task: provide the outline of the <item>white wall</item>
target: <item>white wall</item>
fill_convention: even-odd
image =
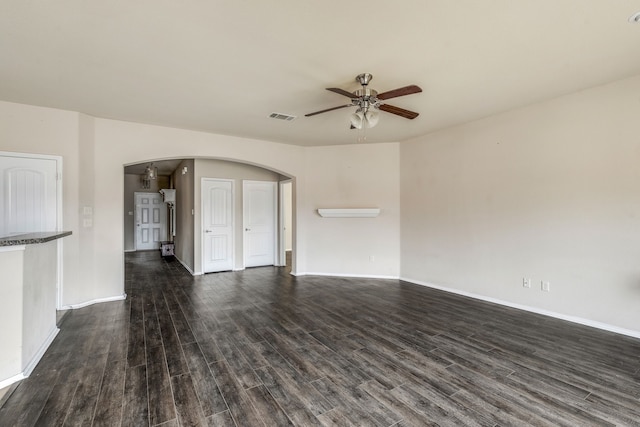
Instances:
[[[309,199],[308,208],[297,215],[298,227],[305,227],[307,231],[307,272],[312,273],[343,275],[360,275],[386,277],[399,277],[400,225],[399,196],[399,143],[384,144],[358,144],[336,147],[315,147],[306,149],[306,173],[305,194]],[[380,208],[382,213],[376,218],[321,218],[317,212],[317,208]]]
[[[640,142],[638,135],[640,76],[453,128],[404,143],[401,148],[402,276],[410,280],[424,282],[510,303],[624,329],[640,331]],[[522,288],[523,276],[533,279],[532,289]],[[550,281],[550,292],[541,292],[541,280]]]
[[[91,298],[93,284],[86,281],[86,274],[92,270],[93,258],[87,259],[80,248],[86,242],[91,243],[93,239],[92,228],[81,228],[81,205],[87,204],[91,206],[93,193],[88,194],[85,190],[93,186],[93,176],[86,172],[91,169],[94,161],[91,149],[93,133],[92,126],[92,119],[79,113],[12,103],[0,101],[0,151],[10,151],[22,153],[57,155],[63,157],[63,229],[73,231],[72,235],[63,240],[63,262],[64,278],[63,301],[83,301]],[[80,146],[80,139],[89,143]]]
[[[176,190],[176,201],[175,205],[176,225],[176,234],[174,240],[175,245],[174,250],[175,255],[193,274],[194,258],[194,217],[195,213],[194,202],[194,167],[195,161],[192,159],[188,159],[181,162],[173,175],[173,180]],[[183,174],[182,171],[186,166],[187,172]]]

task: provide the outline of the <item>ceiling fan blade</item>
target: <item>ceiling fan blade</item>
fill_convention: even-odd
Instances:
[[[385,92],[377,95],[377,99],[384,100],[396,97],[408,95],[422,92],[421,88],[415,85],[411,85]]]
[[[394,106],[387,104],[383,104],[379,106],[380,110],[394,114],[409,119],[413,119],[417,117],[419,113],[404,109]]]
[[[308,117],[323,113],[343,108],[350,107],[353,105],[351,104],[346,104],[348,105],[344,105],[327,109],[314,112],[307,114],[305,114],[305,117]]]
[[[354,99],[358,98],[355,94],[339,88],[327,88],[325,89],[341,95]]]

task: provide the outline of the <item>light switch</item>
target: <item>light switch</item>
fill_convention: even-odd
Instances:
[[[93,211],[92,207],[88,206],[84,206],[83,209],[83,215],[92,215]]]

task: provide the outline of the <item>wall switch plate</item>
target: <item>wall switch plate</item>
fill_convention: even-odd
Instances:
[[[547,292],[551,291],[550,290],[550,282],[548,281],[541,281],[541,290]]]
[[[531,279],[529,278],[523,278],[523,287],[527,288],[531,288]]]

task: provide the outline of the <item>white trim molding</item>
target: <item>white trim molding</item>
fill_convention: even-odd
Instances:
[[[20,381],[26,378],[24,374],[20,373],[4,380],[0,381],[0,390],[11,385],[16,382]]]
[[[399,280],[398,276],[377,275],[357,274],[329,273],[317,272],[291,272],[290,274],[297,277],[306,276],[316,276],[344,278],[355,278],[376,279]]]
[[[321,209],[317,209],[319,215],[324,218],[370,218],[377,217],[380,213],[381,210],[378,208],[323,208]]]
[[[125,300],[127,296],[125,292],[123,295],[96,299],[87,301],[82,303],[66,305],[61,308],[64,309],[77,309],[89,306],[94,304],[107,302],[111,302],[116,301]]]
[[[534,307],[523,305],[485,296],[438,285],[413,279],[401,277],[400,280],[410,283],[435,289],[492,303],[521,310],[575,323],[636,338],[640,338],[640,331],[623,328],[612,325],[575,316],[567,315]]]
[[[26,366],[24,367],[23,374],[25,378],[29,376],[37,365],[59,332],[59,328],[55,327],[50,333],[40,347],[36,353]]]
[[[56,327],[54,327],[49,334],[32,358],[24,367],[22,372],[1,381],[0,382],[0,390],[26,378],[30,375],[40,361],[60,330]]]
[[[189,273],[193,276],[198,275],[202,275],[202,273],[194,273],[190,267],[178,257],[174,255],[174,257]]]

